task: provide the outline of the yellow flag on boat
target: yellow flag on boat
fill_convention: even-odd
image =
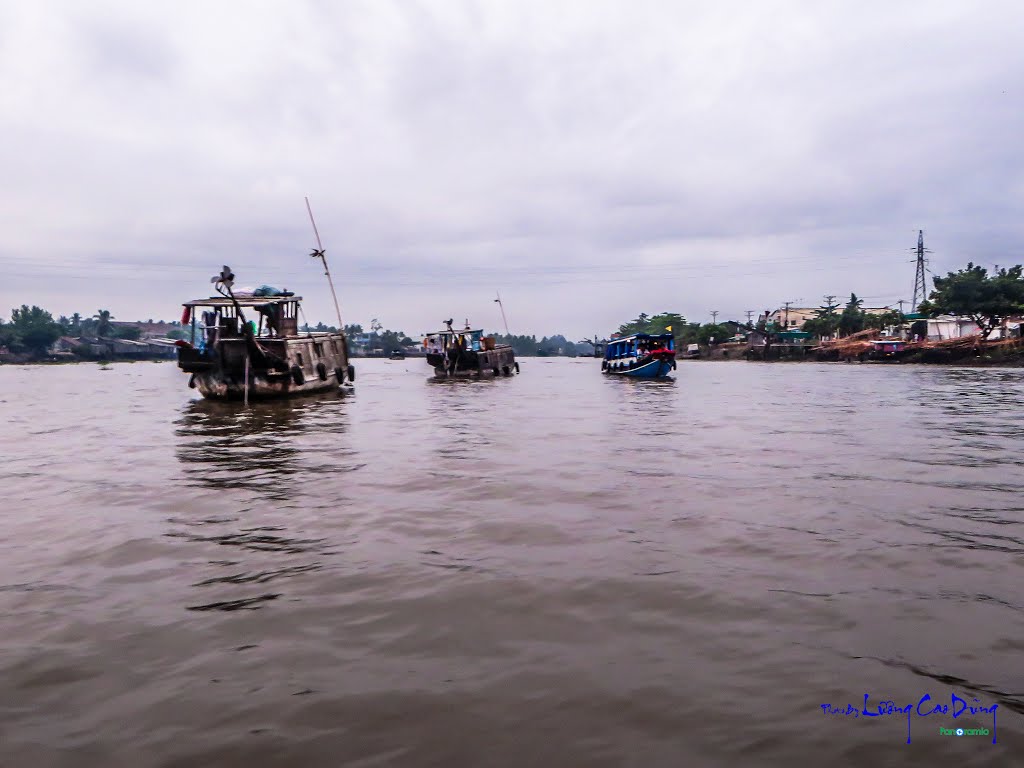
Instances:
[[[667,332],[671,332],[672,330],[672,326],[666,326],[666,330]]]

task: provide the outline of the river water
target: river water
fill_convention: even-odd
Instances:
[[[432,382],[424,360],[358,360],[355,393],[246,407],[198,401],[173,363],[0,367],[0,484],[4,499],[0,545],[0,766],[445,766],[1004,766],[1024,764],[1024,370],[831,364],[680,363],[674,383],[602,378],[595,360],[525,359],[520,377],[476,382]],[[868,702],[953,704],[952,695],[997,713],[920,716],[904,716],[828,716],[821,704],[860,710]],[[997,734],[950,739],[939,729],[960,727]]]

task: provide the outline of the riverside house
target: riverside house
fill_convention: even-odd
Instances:
[[[801,328],[805,322],[818,316],[820,308],[792,307],[787,309],[783,307],[768,313],[766,318],[768,323],[774,323],[776,328],[792,330]],[[892,311],[892,307],[860,307],[863,312],[870,315],[880,315]],[[842,307],[836,310],[837,315],[842,313]]]

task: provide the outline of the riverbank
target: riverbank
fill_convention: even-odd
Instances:
[[[743,343],[724,344],[702,349],[698,358],[680,358],[680,361],[734,361],[739,360],[765,362],[853,362],[887,364],[911,363],[971,367],[1024,367],[1024,340],[1018,338],[983,341],[975,336],[941,341],[897,342],[858,338],[818,346],[788,345],[750,346]]]

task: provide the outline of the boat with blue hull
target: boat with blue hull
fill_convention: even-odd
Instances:
[[[649,379],[666,378],[676,367],[674,337],[670,332],[665,334],[635,334],[625,337],[613,339],[606,346],[602,369],[605,374]]]

